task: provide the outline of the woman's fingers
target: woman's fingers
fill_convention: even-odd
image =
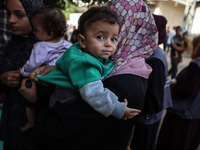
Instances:
[[[55,66],[43,66],[39,67],[35,69],[29,74],[29,78],[32,80],[36,81],[40,81],[36,78],[34,77],[36,76],[44,76],[45,75],[55,68],[57,67]]]

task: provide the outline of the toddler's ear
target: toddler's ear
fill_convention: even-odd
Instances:
[[[51,31],[48,35],[48,40],[50,40],[54,37],[54,33]]]
[[[77,37],[81,47],[84,49],[86,48],[85,41],[85,37],[83,35],[79,34],[78,37]]]

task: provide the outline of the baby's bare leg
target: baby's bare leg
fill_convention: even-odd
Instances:
[[[23,127],[21,129],[22,132],[26,131],[33,127],[35,118],[36,110],[32,108],[28,107],[26,107],[26,111],[28,120],[27,124]]]

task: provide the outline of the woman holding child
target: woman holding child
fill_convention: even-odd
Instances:
[[[6,3],[8,23],[11,28],[12,32],[12,36],[11,40],[7,44],[5,52],[3,56],[0,60],[0,94],[4,93],[5,97],[4,98],[4,103],[2,112],[2,116],[0,124],[0,139],[4,141],[4,150],[28,150],[33,149],[33,145],[31,139],[31,131],[24,133],[21,132],[20,128],[24,126],[27,122],[27,118],[25,110],[25,101],[24,97],[20,94],[19,89],[21,83],[22,77],[21,77],[19,68],[23,66],[28,59],[34,44],[37,40],[32,32],[32,29],[29,18],[32,14],[37,8],[42,6],[42,0],[7,0]]]
[[[136,118],[126,120],[118,119],[111,116],[105,117],[97,112],[79,97],[75,99],[77,100],[70,103],[60,103],[58,100],[52,108],[46,108],[39,113],[36,119],[34,138],[36,148],[39,149],[49,148],[60,149],[112,149],[124,150],[126,147],[130,138],[132,127],[135,123]],[[143,106],[144,98],[147,86],[147,79],[152,69],[146,64],[144,58],[148,58],[157,48],[157,29],[152,15],[149,9],[143,1],[136,2],[127,0],[129,1],[112,1],[107,4],[107,6],[116,12],[118,16],[120,29],[119,33],[117,50],[111,59],[115,64],[113,71],[106,78],[103,82],[104,86],[110,90],[122,101],[126,98],[128,101],[128,107],[134,108],[142,110]],[[36,79],[33,77],[39,74],[43,75],[51,69],[43,67],[31,73],[31,79]],[[21,91],[24,94],[26,90],[22,84]],[[76,91],[73,91],[77,97],[80,94]],[[43,74],[37,71],[44,70]],[[90,28],[88,25],[87,29],[89,32]],[[61,95],[61,97],[68,94],[63,92],[65,95]]]

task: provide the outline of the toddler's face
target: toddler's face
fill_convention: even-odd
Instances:
[[[11,29],[13,34],[16,35],[25,35],[30,34],[32,30],[29,20],[23,7],[20,1],[18,0],[7,0],[6,6],[7,10],[7,20],[9,25]]]
[[[116,50],[118,42],[118,38],[119,26],[116,22],[116,24],[111,24],[101,21],[97,21],[88,26],[85,33],[84,38],[85,36],[85,52],[86,52],[92,55],[98,59],[107,59],[112,55],[113,55]]]
[[[52,38],[51,37],[41,26],[36,20],[36,19],[33,18],[32,21],[33,28],[33,32],[39,41],[48,41]]]

